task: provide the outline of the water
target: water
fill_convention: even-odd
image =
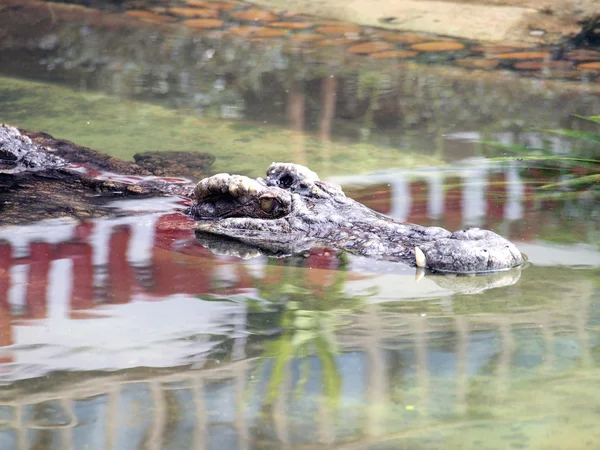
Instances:
[[[0,120],[28,129],[40,129],[125,159],[145,150],[204,150],[217,156],[210,170],[259,176],[274,159],[305,163],[324,177],[340,184],[356,199],[396,219],[451,228],[478,226],[493,229],[514,241],[530,259],[526,268],[492,277],[420,276],[401,263],[376,262],[319,248],[302,257],[243,259],[211,253],[197,240],[176,199],[114,201],[114,215],[94,220],[52,219],[0,229],[0,449],[166,448],[249,449],[284,448],[405,449],[583,449],[600,447],[600,283],[600,230],[597,198],[571,190],[539,190],[540,184],[573,178],[571,164],[549,172],[525,160],[491,161],[505,151],[485,148],[475,141],[488,139],[595,156],[594,149],[572,140],[522,128],[554,128],[580,125],[571,115],[596,113],[598,100],[587,82],[550,85],[505,73],[455,73],[440,66],[392,68],[366,57],[330,60],[324,75],[321,60],[307,52],[292,59],[274,42],[255,44],[214,40],[233,57],[193,60],[184,55],[206,54],[206,40],[142,30],[102,35],[93,23],[83,27],[75,21],[45,32],[44,46],[27,40],[24,58],[0,66]],[[128,79],[114,67],[125,60],[133,72],[145,60],[147,68]],[[16,40],[0,52],[3,61],[24,48]],[[59,57],[77,64],[48,71],[49,60]],[[366,85],[384,90],[361,98]]]

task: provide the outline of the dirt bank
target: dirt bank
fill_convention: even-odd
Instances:
[[[571,37],[581,31],[583,23],[589,22],[600,16],[600,1],[596,0],[442,0],[405,0],[401,2],[385,0],[254,0],[255,3],[271,7],[296,12],[346,20],[361,24],[387,28],[429,32],[445,35],[488,41],[516,41],[542,43],[556,42],[566,37]]]

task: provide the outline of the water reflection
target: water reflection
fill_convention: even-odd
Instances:
[[[397,219],[457,228],[468,225],[496,229],[518,244],[536,268],[484,277],[429,277],[415,280],[414,270],[401,264],[379,262],[314,248],[306,257],[276,261],[261,257],[242,262],[230,256],[216,256],[198,244],[191,219],[172,211],[173,202],[157,201],[157,212],[98,219],[92,221],[50,220],[30,225],[0,228],[0,296],[3,312],[1,342],[4,347],[4,380],[32,377],[56,370],[89,369],[117,369],[140,366],[167,367],[192,363],[202,366],[210,353],[219,349],[221,341],[245,334],[245,317],[249,303],[264,308],[266,302],[281,308],[282,303],[301,302],[306,312],[307,294],[319,308],[335,316],[338,308],[352,309],[363,304],[403,300],[438,300],[459,309],[466,302],[465,313],[480,303],[458,296],[500,286],[513,287],[483,292],[493,311],[509,292],[516,304],[554,303],[557,295],[576,286],[553,267],[599,267],[600,257],[594,246],[598,231],[593,220],[584,220],[573,226],[570,219],[578,214],[593,214],[593,208],[583,203],[579,211],[573,201],[537,202],[529,185],[522,183],[514,167],[477,165],[422,171],[384,172],[367,177],[345,177],[339,180],[354,185],[354,198]],[[124,210],[141,207],[134,201],[120,201],[113,205]],[[539,295],[534,283],[555,271]],[[467,179],[469,184],[458,184],[455,180]],[[371,182],[372,192],[363,186]],[[563,243],[576,241],[573,247]]]
[[[12,448],[66,448],[83,448],[90,444],[103,448],[262,448],[269,446],[312,444],[318,447],[362,448],[366,445],[384,448],[406,445],[432,449],[472,442],[488,448],[505,448],[513,442],[524,448],[546,448],[548,430],[575,435],[583,443],[569,448],[583,448],[588,443],[598,443],[597,406],[598,329],[599,317],[592,293],[549,307],[501,313],[451,313],[438,303],[369,305],[354,311],[324,312],[344,324],[335,328],[338,349],[316,345],[316,350],[283,360],[283,347],[273,356],[267,348],[285,343],[281,337],[264,342],[266,351],[256,342],[245,349],[262,358],[220,359],[220,363],[200,370],[159,371],[141,370],[91,376],[51,376],[42,386],[23,381],[3,390],[7,423],[0,436]],[[284,314],[275,322],[289,332],[299,334],[307,327],[287,322]],[[321,325],[312,332],[326,333],[330,325]],[[297,313],[308,305],[298,302]]]
[[[76,222],[63,220],[1,229],[0,269],[2,388],[0,392],[0,438],[6,448],[256,448],[311,445],[315,448],[395,448],[402,446],[425,448],[464,448],[465,443],[486,448],[546,448],[546,432],[583,436],[582,443],[600,443],[596,406],[600,337],[598,269],[600,258],[592,246],[583,249],[585,237],[570,227],[580,244],[561,247],[565,257],[554,263],[547,257],[558,254],[554,245],[538,239],[554,236],[554,223],[568,226],[558,204],[551,212],[536,203],[526,183],[518,186],[523,195],[511,197],[510,188],[497,177],[520,183],[519,174],[511,167],[477,171],[467,166],[428,176],[428,171],[373,175],[371,192],[364,187],[368,179],[345,179],[354,185],[355,194],[378,209],[407,218],[495,226],[528,250],[532,261],[515,284],[474,294],[454,292],[451,278],[414,280],[414,269],[316,249],[306,256],[273,261],[260,257],[244,261],[207,252],[195,239],[190,221],[163,202],[168,211]],[[509,226],[515,218],[537,227],[530,235],[526,228]],[[469,213],[469,203],[475,203],[487,213]],[[477,181],[464,187],[454,182],[461,178]],[[132,203],[125,201],[114,205],[124,210]]]
[[[540,146],[539,135],[509,131],[511,124],[564,127],[572,113],[588,114],[597,111],[598,99],[589,85],[597,73],[576,72],[583,85],[551,87],[536,79],[447,70],[361,57],[360,62],[334,50],[325,61],[309,53],[287,53],[279,44],[172,33],[105,22],[52,22],[46,12],[38,28],[15,24],[14,39],[0,51],[3,74],[51,80],[86,89],[95,88],[118,95],[117,99],[79,95],[65,89],[4,78],[2,119],[34,129],[42,128],[75,141],[126,156],[157,145],[181,149],[218,149],[217,169],[257,175],[276,155],[333,175],[358,200],[397,219],[455,229],[467,226],[492,228],[516,242],[532,263],[513,282],[464,290],[460,278],[428,277],[416,282],[413,269],[315,249],[306,256],[274,261],[261,257],[245,261],[210,253],[197,242],[190,222],[168,202],[159,205],[120,203],[115,216],[91,221],[46,221],[0,231],[0,447],[25,449],[136,448],[402,448],[571,449],[600,447],[598,369],[600,362],[600,304],[597,204],[582,198],[539,198],[529,182],[533,173],[517,165],[466,164],[438,167],[441,163],[479,154],[472,141],[502,129],[499,140]],[[193,114],[175,115],[150,105],[132,107],[123,96],[163,102]],[[241,122],[242,118],[289,124],[291,133]],[[397,167],[436,164],[433,169],[401,170]],[[553,146],[571,149],[565,139],[555,140]],[[239,120],[231,124],[197,117]],[[380,170],[367,177],[347,174]],[[429,150],[409,155],[404,148]]]
[[[543,67],[547,61],[533,60],[541,69],[519,74],[503,71],[491,73],[428,64],[434,60],[448,65],[460,60],[452,51],[425,52],[420,64],[353,54],[343,45],[334,48],[304,42],[298,52],[290,48],[288,39],[229,36],[221,31],[191,29],[185,26],[144,22],[123,14],[106,14],[92,8],[67,8],[62,5],[12,1],[16,6],[5,9],[6,17],[14,18],[0,38],[0,70],[6,76],[50,81],[78,90],[98,91],[119,97],[155,102],[185,113],[187,119],[168,123],[160,113],[138,113],[113,105],[98,115],[97,106],[84,101],[75,110],[64,101],[65,93],[50,91],[51,99],[36,96],[32,106],[12,88],[0,93],[4,121],[35,129],[42,127],[48,132],[126,158],[142,150],[221,148],[217,162],[221,170],[248,170],[240,163],[248,154],[265,155],[256,137],[270,130],[230,134],[226,144],[214,141],[214,124],[185,125],[193,117],[256,121],[289,126],[293,132],[284,142],[277,142],[275,147],[297,163],[332,167],[347,163],[334,151],[328,152],[327,145],[316,145],[304,132],[315,133],[322,143],[367,141],[378,145],[378,152],[366,154],[361,148],[343,154],[346,160],[356,160],[352,172],[400,149],[420,150],[422,154],[453,160],[472,154],[445,135],[473,130],[498,131],[534,126],[548,128],[568,127],[573,121],[572,114],[589,115],[598,111],[597,70],[577,69],[574,78],[581,82],[556,84],[537,79],[548,75],[561,77],[566,71]],[[479,60],[495,63],[497,54],[471,44]],[[379,42],[391,33],[361,29],[362,38]],[[411,38],[420,41],[434,38],[412,34]],[[117,142],[106,142],[114,132],[119,134]],[[153,9],[142,2],[127,7],[143,7]],[[238,27],[235,19],[225,31]],[[394,45],[416,45],[395,40]],[[153,140],[143,142],[146,134],[152,134]],[[296,30],[290,34],[314,35]],[[28,19],[37,21],[35,26],[28,25]],[[507,67],[516,62],[507,58]],[[174,137],[187,134],[188,140]],[[234,5],[242,11],[247,5]],[[172,13],[162,14],[175,20]],[[248,125],[241,123],[237,131]],[[377,168],[386,167],[385,160]]]

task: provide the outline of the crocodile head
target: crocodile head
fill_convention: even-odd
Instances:
[[[438,227],[426,227],[394,221],[345,196],[340,186],[320,180],[315,173],[300,165],[281,163],[274,163],[268,168],[266,178],[251,179],[240,175],[219,174],[200,181],[194,191],[195,203],[190,209],[190,214],[196,219],[198,232],[227,237],[243,244],[245,248],[254,247],[270,254],[292,254],[304,251],[316,246],[337,248],[368,257],[408,262],[434,271],[460,273],[479,273],[506,270],[523,263],[522,255],[513,244],[491,231],[476,229],[463,230],[453,233]]]
[[[321,181],[315,173],[302,166],[290,164],[274,164],[268,169],[266,178],[253,179],[238,175],[220,174],[201,180],[195,188],[194,195],[196,203],[190,210],[197,223],[197,230],[234,239],[267,253],[284,255],[300,253],[320,244],[324,246],[334,246],[322,240],[324,233],[335,231],[335,223],[344,220],[340,212],[348,200],[338,186]]]

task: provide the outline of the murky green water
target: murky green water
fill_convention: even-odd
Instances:
[[[441,158],[435,156],[435,150],[383,148],[375,142],[359,142],[355,140],[320,138],[312,133],[298,132],[263,121],[257,123],[246,120],[228,121],[202,116],[190,111],[169,109],[163,106],[133,101],[91,92],[77,92],[65,87],[25,81],[13,78],[1,78],[0,83],[0,97],[3,107],[2,121],[28,129],[44,130],[57,138],[68,139],[78,144],[90,147],[127,160],[132,160],[134,154],[145,151],[176,150],[209,152],[217,156],[213,170],[241,173],[257,176],[263,175],[266,167],[272,162],[283,158],[303,162],[323,174],[359,173],[393,167],[433,166],[443,164]]]
[[[47,60],[33,66],[5,64],[0,82],[0,120],[27,129],[35,129],[130,160],[138,152],[161,149],[212,152],[217,158],[211,170],[260,176],[273,160],[306,164],[325,178],[341,183],[356,199],[398,219],[453,228],[479,226],[493,229],[513,240],[530,260],[525,268],[488,277],[418,276],[413,268],[316,249],[303,257],[242,259],[209,253],[195,238],[190,221],[174,211],[175,203],[116,201],[114,216],[89,221],[55,220],[0,229],[0,449],[272,449],[600,449],[600,214],[596,196],[561,189],[539,190],[540,184],[573,177],[571,165],[547,173],[526,161],[490,162],[504,151],[485,149],[474,141],[485,138],[572,151],[591,150],[577,142],[526,129],[579,126],[571,114],[595,114],[599,98],[586,87],[542,86],[537,81],[464,76],[420,66],[393,71],[369,59],[329,61],[330,78],[311,57],[284,60],[279,49],[268,45],[223,59],[190,66],[190,61],[170,55],[172,66],[160,66],[167,49],[188,49],[176,55],[205,54],[204,41],[165,39],[153,67],[152,47],[112,36],[110,48],[93,29],[72,25],[53,34],[78,45],[59,47],[58,56],[84,64],[99,55],[148,62],[145,72],[117,72],[111,76],[98,67],[96,76],[60,69],[48,83]],[[0,50],[3,59],[13,54],[17,44]],[[195,80],[186,92],[181,86],[187,78]],[[38,48],[23,59],[36,61]],[[77,28],[86,46],[72,37]],[[170,76],[156,77],[158,68]]]

